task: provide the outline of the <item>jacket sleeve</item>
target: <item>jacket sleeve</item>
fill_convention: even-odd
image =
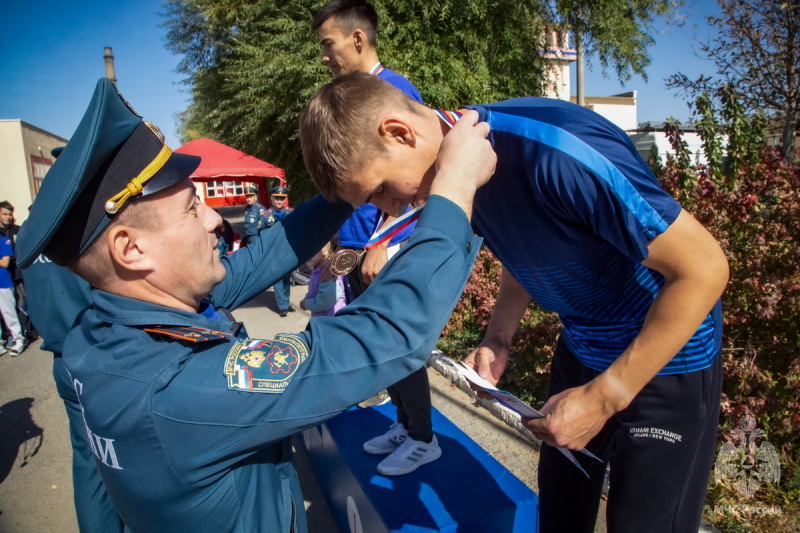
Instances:
[[[190,459],[215,443],[224,443],[226,456],[234,458],[244,451],[257,449],[319,423],[406,377],[426,362],[468,279],[482,239],[473,236],[466,216],[456,205],[441,197],[431,197],[407,245],[393,257],[363,294],[333,317],[313,317],[304,333],[291,332],[262,340],[244,339],[189,360],[167,388],[159,394],[158,408],[164,434],[180,438],[182,453]],[[223,370],[249,364],[253,374],[244,379],[263,384],[250,389],[237,386],[237,378],[224,375]],[[197,402],[185,402],[185,391],[194,391]],[[202,391],[202,402],[210,407],[198,411],[198,391]],[[257,367],[247,362],[251,356],[260,358]]]

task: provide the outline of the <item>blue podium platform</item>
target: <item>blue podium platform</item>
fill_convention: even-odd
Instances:
[[[387,477],[376,473],[377,464],[386,456],[367,455],[362,448],[363,442],[386,431],[394,421],[395,406],[388,404],[364,409],[353,408],[320,425],[303,432],[303,439],[312,465],[341,533],[435,532],[482,533],[536,533],[538,529],[538,499],[535,493],[439,412],[433,408],[433,426],[443,453],[441,458],[405,476]]]

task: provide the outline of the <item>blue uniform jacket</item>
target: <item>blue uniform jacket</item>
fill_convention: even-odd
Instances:
[[[445,198],[431,197],[408,244],[361,297],[334,317],[313,318],[305,332],[281,335],[269,340],[249,339],[241,324],[135,300],[92,289],[93,305],[66,340],[64,358],[79,393],[101,475],[120,515],[132,531],[302,532],[307,530],[301,490],[291,460],[289,436],[329,418],[420,368],[428,358],[466,282],[481,241],[473,235],[464,213]],[[244,249],[222,259],[229,274],[212,293],[214,304],[234,309],[268,287],[319,250],[353,210],[343,206],[330,206],[317,198],[304,204]]]
[[[259,227],[263,229],[268,229],[275,225],[278,221],[282,221],[289,213],[293,212],[293,208],[287,207],[280,211],[275,211],[271,208],[266,210],[262,215],[259,223]]]
[[[253,206],[248,205],[245,210],[244,222],[245,228],[245,234],[252,239],[253,237],[257,236],[262,229],[264,229],[261,225],[261,217],[267,210],[261,203],[257,202],[252,205]]]

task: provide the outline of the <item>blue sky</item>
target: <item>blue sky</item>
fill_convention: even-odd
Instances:
[[[607,79],[601,74],[599,62],[591,56],[585,68],[586,79],[584,92],[585,96],[608,96],[636,90],[638,98],[638,122],[661,122],[671,116],[681,121],[691,119],[691,112],[685,101],[686,97],[666,88],[664,80],[671,75],[680,72],[696,80],[701,74],[712,75],[716,72],[715,64],[711,60],[699,58],[699,41],[710,44],[716,35],[709,27],[705,16],[720,14],[720,9],[715,0],[685,0],[685,4],[678,9],[676,14],[684,21],[682,25],[668,24],[663,21],[658,22],[651,33],[656,42],[648,51],[652,62],[646,69],[648,82],[637,75],[624,84],[620,83],[611,68]],[[572,70],[572,93],[576,94],[575,68],[573,63]]]
[[[161,0],[131,0],[66,2],[51,0],[6,0],[0,4],[0,119],[19,119],[66,138],[70,137],[80,120],[98,79],[105,75],[103,55],[104,47],[113,47],[119,90],[140,114],[160,127],[165,134],[168,145],[174,148],[180,146],[175,130],[175,114],[187,107],[188,95],[181,76],[174,71],[180,59],[164,48],[166,29],[158,26],[163,22]],[[669,116],[684,120],[691,116],[683,100],[664,88],[664,78],[680,70],[691,77],[713,72],[713,63],[696,58],[691,52],[696,46],[694,36],[707,40],[709,33],[703,16],[718,12],[714,0],[688,0],[680,12],[690,18],[682,28],[658,24],[655,35],[656,46],[649,51],[653,61],[648,70],[649,82],[636,77],[622,86],[610,72],[611,79],[604,79],[596,62],[592,71],[587,66],[585,92],[586,96],[604,96],[637,90],[639,98],[638,121],[662,120]]]

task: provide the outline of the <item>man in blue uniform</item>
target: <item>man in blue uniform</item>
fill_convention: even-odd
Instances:
[[[493,171],[493,152],[485,138],[489,129],[472,114],[454,134],[456,140],[443,146],[430,201],[408,246],[398,254],[395,264],[360,302],[338,316],[312,320],[306,332],[253,340],[227,310],[245,303],[318,251],[352,212],[350,205],[326,202],[320,196],[303,204],[286,222],[260,234],[246,249],[221,259],[216,244],[220,215],[197,200],[190,177],[200,158],[171,152],[155,127],[142,121],[121,97],[112,83],[103,78],[75,134],[45,179],[19,238],[19,265],[25,269],[42,253],[57,264],[69,267],[90,283],[92,304],[65,340],[63,357],[82,408],[87,434],[105,486],[126,526],[133,531],[225,531],[302,532],[307,530],[300,486],[291,462],[290,435],[325,420],[421,366],[427,358],[469,274],[480,240],[470,233],[469,218],[474,191]]]
[[[280,186],[272,187],[270,195],[271,207],[262,214],[261,225],[264,230],[273,227],[276,223],[283,221],[286,216],[294,210],[286,205],[288,190],[286,187]],[[278,308],[280,317],[286,317],[288,312],[295,312],[296,310],[290,305],[291,271],[287,276],[280,280],[273,286],[273,290]]]
[[[123,525],[104,486],[94,459],[83,420],[83,413],[71,379],[62,358],[64,340],[76,319],[91,303],[89,284],[66,268],[56,265],[41,253],[24,272],[27,283],[27,305],[31,320],[43,339],[41,349],[50,351],[54,354],[53,375],[59,395],[63,400],[68,418],[73,455],[72,462],[72,473],[75,511],[79,527],[81,532],[118,533],[123,530]],[[64,147],[58,147],[50,151],[55,158],[59,157]]]
[[[54,264],[42,254],[24,271],[27,284],[27,303],[31,320],[43,339],[41,349],[50,351],[54,354],[53,375],[59,395],[63,400],[68,418],[73,455],[72,460],[72,472],[75,510],[80,532],[119,533],[123,531],[123,524],[109,497],[99,473],[85,427],[80,403],[62,356],[64,339],[80,313],[90,305],[90,292],[88,283],[67,269]]]
[[[397,409],[396,421],[385,434],[374,437],[365,442],[364,449],[367,453],[388,455],[376,468],[383,475],[400,475],[409,473],[441,456],[441,451],[432,427],[430,389],[427,371],[424,367],[359,405],[364,406],[385,402],[389,397]],[[322,60],[335,76],[357,72],[368,73],[390,83],[418,102],[423,103],[417,88],[403,76],[382,66],[377,54],[376,45],[379,20],[375,7],[363,0],[331,0],[316,12],[311,26],[317,33],[322,50]],[[382,213],[374,204],[366,203],[357,207],[353,215],[342,225],[338,235],[340,248],[348,248],[361,253],[360,263],[346,275],[354,299],[361,295],[397,249],[407,240],[414,228],[413,222],[399,229],[391,239],[368,249],[368,244],[382,219]],[[383,219],[385,225],[393,223],[395,213],[391,213]]]
[[[245,196],[247,205],[244,216],[245,234],[245,246],[251,240],[256,238],[260,232],[264,229],[263,222],[261,218],[267,209],[259,202],[257,196],[258,192],[255,187],[247,187],[245,190]]]
[[[499,159],[495,175],[475,196],[473,227],[504,266],[498,302],[483,342],[467,360],[488,380],[496,384],[506,367],[511,339],[531,298],[559,314],[563,327],[551,372],[550,398],[541,409],[546,418],[524,421],[547,445],[542,448],[539,471],[541,531],[594,531],[605,465],[593,460],[583,461],[589,480],[550,445],[579,450],[585,446],[612,465],[607,520],[610,531],[697,531],[714,451],[721,387],[721,321],[719,299],[727,281],[728,269],[724,254],[712,236],[663,190],[624,132],[592,111],[556,99],[522,98],[474,108],[491,127],[490,139]],[[323,195],[356,203],[370,201],[391,213],[428,196],[438,149],[460,114],[425,108],[388,84],[369,76],[354,74],[338,78],[317,91],[301,117],[301,140],[307,167]]]

